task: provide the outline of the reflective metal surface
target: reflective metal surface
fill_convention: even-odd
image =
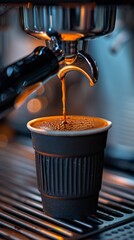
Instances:
[[[31,145],[31,139],[23,137],[19,137],[14,139],[10,138],[9,144],[1,145],[0,152],[0,193],[1,191],[0,200],[1,217],[0,226],[0,239],[18,239],[16,240],[24,239],[43,239],[103,239],[107,240],[114,236],[114,238],[119,237],[124,240],[126,235],[128,239],[133,239],[134,235],[134,179],[128,175],[124,175],[119,172],[110,171],[105,169],[104,171],[102,189],[100,193],[98,208],[96,214],[97,215],[92,215],[85,219],[81,220],[74,219],[69,221],[61,219],[55,219],[43,213],[43,211],[40,194],[37,189],[34,155]]]
[[[92,38],[110,33],[114,29],[116,8],[113,6],[96,6],[95,2],[91,2],[87,4],[78,5],[80,4],[61,6],[38,6],[29,4],[26,8],[25,6],[21,8],[21,17],[23,29],[29,34],[41,39],[50,40],[51,36],[57,34],[62,41],[74,41],[85,38]]]

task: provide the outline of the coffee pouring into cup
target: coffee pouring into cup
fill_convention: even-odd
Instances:
[[[38,36],[45,39],[47,46],[53,51],[56,49],[62,49],[64,56],[64,60],[61,66],[57,72],[57,74],[62,83],[63,116],[52,116],[33,119],[27,123],[27,127],[31,132],[33,147],[35,151],[35,155],[37,178],[38,188],[41,194],[43,207],[45,213],[53,217],[70,219],[79,218],[83,218],[95,213],[97,208],[99,192],[101,187],[104,155],[104,150],[106,146],[107,135],[108,131],[112,124],[110,121],[93,117],[77,116],[70,116],[66,114],[65,98],[65,76],[71,71],[77,71],[85,75],[89,81],[89,82],[92,87],[96,83],[98,76],[98,68],[96,63],[90,55],[86,53],[85,49],[86,43],[86,37],[93,37],[100,34],[99,30],[93,33],[93,31],[86,35],[86,30],[82,29],[84,22],[81,23],[79,27],[74,25],[74,29],[72,29],[68,19],[67,24],[61,26],[57,16],[64,16],[61,8],[50,8],[50,27],[47,32],[42,31],[46,21],[42,18],[36,18],[41,10],[40,6],[33,9],[27,9],[23,8],[23,16],[26,15],[23,24],[24,29],[33,36]],[[88,9],[89,16],[93,14],[92,12],[95,6],[91,4],[90,9],[86,7],[81,9],[86,14]],[[72,13],[74,13],[75,8],[71,9],[65,9],[65,15],[72,17]],[[29,22],[28,15],[34,13],[35,18],[33,23]],[[56,28],[57,28],[58,32],[53,30],[55,23],[59,23]],[[66,26],[67,27],[66,31],[58,28]],[[42,8],[43,13],[49,9]],[[107,32],[101,31],[102,35]],[[38,23],[42,23],[42,27]],[[50,40],[47,39],[49,35]],[[55,22],[55,16],[57,17]]]
[[[96,83],[98,76],[98,71],[97,64],[90,55],[86,53],[86,40],[91,39],[108,34],[114,29],[115,15],[115,6],[97,6],[92,1],[87,4],[83,4],[52,6],[38,6],[30,4],[22,6],[20,9],[21,20],[24,31],[29,34],[40,39],[44,39],[46,46],[42,46],[37,48],[28,56],[1,70],[2,80],[0,86],[1,93],[0,109],[2,114],[10,106],[18,106],[17,101],[22,96],[27,95],[26,92],[30,93],[40,86],[38,82],[43,83],[51,78],[55,73],[63,81],[67,73],[71,71],[77,71],[83,73],[87,78],[92,86]],[[95,126],[95,123],[102,122],[101,126],[94,129],[86,129],[83,131],[56,131],[51,133],[47,131],[38,132],[38,129],[33,128],[31,121],[27,125],[32,134],[33,144],[35,151],[38,186],[41,193],[45,212],[55,217],[66,218],[81,218],[96,212],[98,200],[99,191],[101,187],[102,172],[103,168],[104,151],[106,144],[107,134],[108,130],[111,126],[111,122],[104,119],[92,118],[89,117],[90,126]],[[65,126],[66,122],[62,118],[61,124]],[[67,125],[71,117],[67,115]],[[61,208],[60,215],[56,210],[60,207]]]

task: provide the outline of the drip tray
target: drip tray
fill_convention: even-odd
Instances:
[[[0,149],[0,206],[1,210],[0,215],[1,215],[0,228],[0,239],[8,239],[23,240],[32,239],[36,240],[49,239],[99,239],[107,240],[114,239],[134,239],[134,179],[128,175],[123,176],[122,173],[110,171],[105,169],[104,171],[102,187],[100,194],[98,207],[96,215],[92,215],[83,220],[79,220],[75,219],[70,221],[61,219],[55,219],[44,214],[43,212],[40,194],[37,188],[34,155],[33,149],[30,145],[31,141],[30,139],[25,138],[23,139],[17,139],[7,145],[7,146]]]

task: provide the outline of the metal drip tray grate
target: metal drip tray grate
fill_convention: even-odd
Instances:
[[[32,147],[28,146],[26,142],[30,139],[25,139],[25,145],[21,143],[18,140],[10,143],[4,148],[0,148],[0,207],[1,211],[0,213],[1,217],[0,224],[0,239],[14,239],[20,240],[35,239],[37,240],[46,239],[108,239],[129,239],[134,239],[134,184],[133,179],[121,176],[107,170],[104,171],[102,189],[100,193],[98,208],[96,215],[92,216],[80,221],[76,219],[69,221],[61,219],[55,219],[44,214],[42,208],[40,193],[37,189],[34,156]]]

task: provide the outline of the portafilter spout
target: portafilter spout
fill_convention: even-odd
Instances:
[[[57,75],[62,80],[64,77],[65,79],[66,74],[71,71],[76,71],[80,72],[87,77],[88,81],[89,79],[90,86],[94,86],[98,78],[98,68],[96,63],[90,55],[81,50],[81,51],[78,52],[75,59],[73,63],[69,64],[68,63],[69,60],[67,58],[67,62],[65,58],[65,63],[66,63],[59,71]]]
[[[60,68],[58,72],[58,76],[60,79],[64,78],[67,73],[71,71],[78,71],[85,75],[88,79],[90,83],[91,86],[94,86],[98,78],[98,67],[95,60],[87,53],[83,50],[79,50],[79,48],[81,48],[85,49],[86,47],[86,42],[85,40],[73,41],[61,41],[60,37],[57,33],[53,31],[49,31],[49,36],[53,33],[53,34],[50,41],[46,41],[47,46],[53,51],[55,51],[57,47],[57,49],[62,49],[62,51],[64,55],[64,61],[60,66]]]

